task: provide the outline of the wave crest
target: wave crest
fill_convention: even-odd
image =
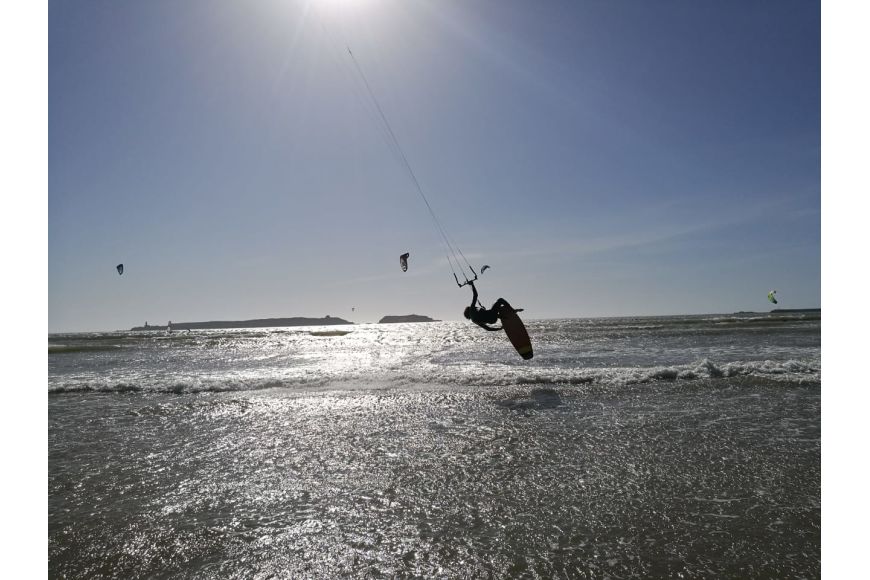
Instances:
[[[475,387],[514,385],[630,385],[666,381],[723,380],[738,377],[757,377],[786,382],[806,383],[820,381],[820,367],[816,361],[793,360],[779,361],[766,360],[719,363],[704,359],[690,364],[648,367],[598,368],[565,368],[561,369],[508,366],[500,367],[495,366],[458,368],[451,366],[422,365],[374,371],[350,372],[318,375],[303,371],[296,375],[222,376],[211,377],[118,379],[107,378],[98,380],[83,378],[53,381],[48,390],[53,394],[83,392],[125,393],[172,393],[176,394],[258,390],[280,388],[296,390],[405,388],[432,385]]]

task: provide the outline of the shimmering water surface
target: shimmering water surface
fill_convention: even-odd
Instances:
[[[500,333],[487,333],[463,323],[360,325],[344,336],[312,336],[309,329],[269,329],[162,334],[120,333],[49,336],[49,571],[51,577],[331,578],[336,577],[562,577],[811,578],[820,576],[820,400],[819,315],[797,314],[540,321],[527,323],[537,355],[523,362]]]

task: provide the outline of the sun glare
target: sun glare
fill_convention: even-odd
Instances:
[[[295,9],[301,7],[305,13],[311,13],[318,14],[323,18],[340,20],[350,18],[356,18],[369,11],[370,8],[376,4],[377,0],[295,0],[291,2],[284,0],[273,0],[285,10],[292,8]]]
[[[372,2],[372,0],[311,0],[313,4],[320,8],[337,11],[352,9],[356,10]]]

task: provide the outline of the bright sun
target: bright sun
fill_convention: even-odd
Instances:
[[[357,14],[375,2],[375,0],[308,0],[309,5],[323,14],[328,14],[336,16],[345,16],[356,13]]]
[[[318,6],[333,9],[341,9],[352,8],[356,9],[371,2],[373,0],[311,0]]]

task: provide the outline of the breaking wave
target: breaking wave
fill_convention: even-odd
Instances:
[[[685,365],[644,367],[563,369],[485,366],[473,366],[463,369],[421,365],[404,369],[362,372],[315,373],[308,369],[297,369],[295,373],[285,371],[270,376],[265,373],[240,376],[192,377],[132,377],[123,379],[101,378],[71,378],[48,385],[51,394],[84,392],[121,393],[205,393],[235,391],[251,391],[279,388],[303,391],[320,390],[363,390],[367,389],[461,387],[489,387],[515,385],[536,385],[569,386],[592,385],[617,386],[661,382],[711,380],[724,380],[740,377],[753,377],[789,383],[807,384],[820,382],[820,366],[817,361],[792,360],[780,361],[769,360],[719,363],[704,359]]]

